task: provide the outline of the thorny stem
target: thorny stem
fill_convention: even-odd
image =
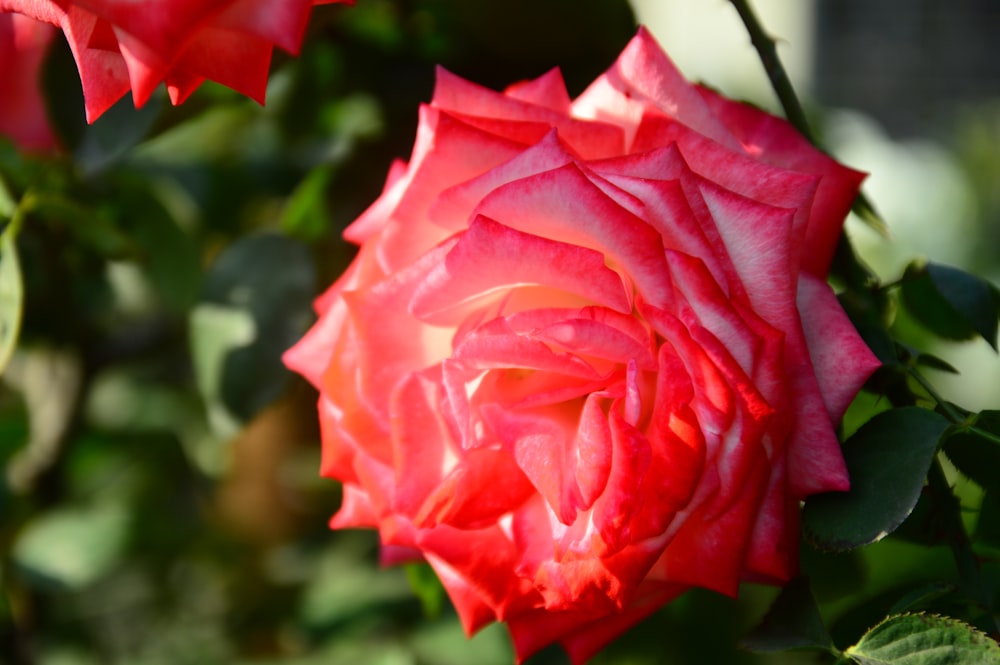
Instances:
[[[906,370],[915,379],[928,394],[939,406],[947,418],[957,425],[964,423],[964,417],[958,410],[941,396],[929,381],[928,382],[917,369],[911,367]]]
[[[973,551],[961,517],[961,507],[948,482],[939,460],[935,459],[928,475],[929,490],[937,497],[946,517],[950,545],[960,578],[972,597],[984,604],[985,608],[992,611],[992,602],[982,582],[978,561]],[[767,34],[747,0],[730,0],[740,17],[759,56],[769,80],[789,122],[808,140],[819,147],[800,103],[777,53],[775,40]],[[964,420],[962,414],[946,401],[919,372],[911,368],[909,372],[954,423],[961,424]],[[854,206],[854,211],[870,222],[876,220],[881,223],[871,204],[860,192]],[[856,278],[863,277],[866,272],[852,252],[846,237],[842,236],[838,254],[855,264]]]
[[[810,128],[804,112],[785,70],[777,54],[775,40],[766,33],[747,0],[731,0],[749,34],[752,43],[758,54],[767,75],[789,122],[806,138],[815,145],[817,141]]]

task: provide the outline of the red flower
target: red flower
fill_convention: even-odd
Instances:
[[[276,45],[293,54],[298,51],[312,5],[350,0],[152,0],[137,3],[133,0],[0,0],[0,12],[20,13],[61,28],[69,42],[81,76],[88,122],[92,122],[131,89],[135,106],[142,106],[160,83],[165,81],[172,103],[182,103],[205,79],[213,80],[263,103],[272,49]]]
[[[0,14],[0,101],[0,134],[9,138],[22,149],[34,151],[49,151],[55,149],[55,140],[48,123],[46,110],[39,85],[40,68],[48,45],[55,33],[54,28],[24,16]]]
[[[321,318],[285,361],[319,387],[324,475],[343,481],[344,500],[333,527],[378,527],[386,561],[422,556],[436,570],[470,633],[494,619],[507,622],[520,660],[557,640],[578,664],[634,623],[692,586],[734,595],[741,580],[785,582],[796,570],[800,501],[811,494],[849,488],[834,425],[876,364],[824,281],[842,223],[863,177],[812,148],[786,122],[686,82],[647,32],[642,29],[611,69],[572,103],[557,71],[496,94],[440,70],[432,103],[423,107],[412,160],[392,166],[384,193],[344,234],[361,248],[349,270],[316,302]]]

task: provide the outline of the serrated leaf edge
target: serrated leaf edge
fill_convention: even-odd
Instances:
[[[901,613],[890,614],[873,626],[867,629],[857,642],[844,650],[844,654],[857,662],[853,655],[857,646],[869,635],[883,625],[893,620],[914,616],[926,617],[944,622],[967,630],[975,636],[984,639],[1000,656],[1000,643],[979,629],[959,619],[952,617],[935,613],[919,612],[905,612]]]

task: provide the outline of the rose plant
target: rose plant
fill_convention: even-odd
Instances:
[[[877,362],[844,314],[825,278],[841,228],[863,176],[812,148],[787,122],[685,81],[650,35],[642,28],[614,65],[572,102],[557,70],[497,94],[440,70],[431,104],[423,107],[411,160],[392,165],[383,194],[344,233],[361,248],[347,272],[316,302],[321,318],[284,359],[318,388],[324,475],[343,481],[343,503],[331,526],[379,528],[386,563],[423,558],[435,569],[469,633],[494,620],[507,622],[519,660],[556,641],[580,664],[628,627],[692,586],[735,595],[741,581],[785,582],[796,572],[800,503],[806,496],[850,487],[834,426]]]
[[[0,98],[3,102],[0,106],[0,135],[8,137],[23,150],[51,150],[55,144],[53,135],[46,118],[44,102],[39,85],[39,74],[46,50],[55,33],[52,27],[24,16],[13,14],[0,14]]]
[[[172,104],[182,103],[205,79],[213,80],[263,103],[272,51],[275,45],[291,53],[298,52],[312,5],[341,2],[346,0],[159,0],[137,3],[126,0],[0,0],[0,12],[14,12],[59,27],[67,38],[81,77],[88,122],[92,122],[130,90],[136,107],[143,106],[160,83],[165,81]]]

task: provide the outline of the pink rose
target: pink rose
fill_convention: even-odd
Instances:
[[[876,364],[824,280],[844,218],[863,178],[808,145],[786,122],[686,82],[647,32],[641,29],[612,68],[572,102],[557,70],[497,94],[440,70],[432,103],[422,108],[412,160],[393,165],[383,194],[344,234],[361,249],[346,273],[316,302],[321,318],[285,361],[319,388],[324,475],[343,481],[344,499],[332,527],[378,527],[386,562],[422,557],[437,571],[469,633],[494,620],[507,622],[520,660],[557,640],[578,664],[646,615],[693,586],[735,595],[740,581],[785,582],[796,571],[800,500],[815,493],[849,488],[834,425]]]
[[[52,27],[24,16],[5,14],[0,14],[0,101],[0,135],[7,137],[22,149],[34,151],[52,151],[55,147],[55,140],[47,120],[47,114],[40,88],[40,70],[48,45],[55,33]]]
[[[133,0],[0,0],[0,11],[23,14],[63,29],[80,72],[88,121],[92,122],[131,89],[135,106],[142,106],[162,81],[166,83],[172,104],[182,103],[205,79],[213,80],[263,103],[272,49],[276,45],[293,54],[298,51],[312,5],[333,3],[346,0],[150,0],[144,3]]]

